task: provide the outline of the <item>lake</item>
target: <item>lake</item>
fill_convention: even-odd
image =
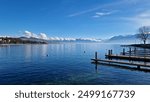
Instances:
[[[120,53],[122,49],[119,44],[111,44],[89,43],[59,43],[57,44],[53,44],[29,45],[31,44],[25,45],[6,45],[0,46],[0,84],[3,85],[144,85],[150,85],[150,73],[148,72],[137,71],[125,69],[113,66],[99,65],[98,64],[97,69],[96,69],[94,64],[91,64],[91,60],[94,56],[95,51],[99,52],[98,53],[98,57],[103,59],[105,54],[109,49],[113,49],[115,51],[112,53]]]

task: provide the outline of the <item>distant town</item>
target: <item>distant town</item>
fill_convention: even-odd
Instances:
[[[37,40],[39,41],[26,39],[21,38],[17,38],[7,37],[0,37],[0,44],[47,44],[47,42],[45,41],[41,41]]]

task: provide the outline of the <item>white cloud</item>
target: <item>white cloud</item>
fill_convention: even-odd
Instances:
[[[102,41],[100,39],[90,38],[79,38],[78,40],[85,41],[89,41],[98,42]]]
[[[56,37],[46,37],[48,36],[44,33],[42,33],[38,34],[38,35],[33,33],[29,31],[25,31],[24,33],[25,37],[30,38],[35,38],[47,40],[56,41],[78,41],[76,40],[85,41],[92,41],[97,42],[101,41],[101,40],[93,38],[70,38]]]
[[[44,33],[40,33],[39,37],[40,39],[44,39],[47,40],[48,38],[46,34]]]
[[[29,31],[25,31],[24,34],[25,37],[30,38],[35,38],[47,40],[48,38],[46,34],[45,33],[41,33],[38,35]]]
[[[98,12],[95,14],[101,16],[110,15],[112,13],[110,12],[105,12],[107,13],[103,12]]]
[[[101,3],[99,6],[89,9],[88,9],[74,13],[71,14],[67,17],[73,17],[81,15],[92,12],[102,9],[103,9],[106,8],[104,9],[110,8],[108,9],[112,8],[111,9],[118,7],[116,8],[123,7],[121,6],[127,7],[129,4],[134,6],[135,5],[138,3],[147,1],[149,0],[141,0],[143,1],[139,0],[119,0],[121,1],[113,2],[109,3],[101,5]],[[95,17],[97,17],[96,15]]]
[[[24,33],[25,37],[29,38],[33,36],[32,32],[26,31]]]
[[[138,15],[137,16],[137,17],[142,18],[150,18],[150,10],[146,10],[148,11],[145,11],[141,13]]]
[[[100,42],[101,40],[100,39],[90,38],[69,38],[55,37],[50,37],[49,40],[54,41],[87,41]]]
[[[150,24],[150,10],[145,10],[147,11],[144,11],[132,17],[123,17],[124,20],[127,20],[135,24],[135,26],[139,26],[137,27],[142,26],[149,26]]]
[[[113,13],[114,12],[96,12],[94,16],[92,17],[97,18],[99,18],[100,17],[109,15]]]
[[[50,40],[63,41],[75,41],[77,39],[73,38],[68,38],[56,37],[50,37],[49,40]]]
[[[33,33],[32,36],[34,38],[39,38],[39,36],[38,35]]]

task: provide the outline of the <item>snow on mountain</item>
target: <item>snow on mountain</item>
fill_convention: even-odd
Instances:
[[[105,40],[102,41],[105,43],[125,43],[129,44],[132,43],[130,44],[135,43],[133,44],[137,43],[141,43],[142,42],[138,39],[137,38],[137,34],[133,34],[135,35],[128,35],[122,36],[124,35],[115,36],[109,39]]]

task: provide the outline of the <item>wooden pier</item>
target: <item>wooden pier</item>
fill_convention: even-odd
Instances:
[[[106,63],[111,65],[112,64],[124,65],[131,66],[136,66],[139,70],[141,67],[145,67],[150,69],[150,64],[134,63],[136,62],[132,63],[134,62],[130,62],[121,61],[111,60],[106,60],[96,59],[92,59],[90,60],[94,61],[95,64],[103,64],[104,63],[105,64]]]
[[[150,65],[149,61],[150,63],[150,58],[149,57],[145,57],[133,56],[117,55],[113,55],[111,50],[109,50],[108,53],[109,54],[105,56],[110,58],[103,60],[105,59],[98,59],[98,55],[97,57],[98,53],[96,51],[95,54],[95,58],[91,59],[95,64],[106,64],[113,65],[126,66],[130,67],[133,66],[137,68],[138,69],[140,69],[150,71]],[[114,58],[119,59],[123,59],[130,60],[128,61],[114,60],[112,60]],[[139,62],[134,62],[136,61],[141,61]],[[133,61],[129,61],[131,60],[133,60]],[[149,63],[146,62],[147,60],[148,62]]]
[[[105,55],[106,58],[111,59],[122,59],[126,60],[139,61],[150,62],[150,57],[145,57],[137,56],[133,56],[119,55],[115,55],[111,54],[109,55]]]
[[[129,48],[129,51],[126,52],[124,48],[122,53],[121,51],[121,54],[120,55],[114,54],[113,55],[113,50],[108,50],[108,54],[105,54],[105,58],[108,59],[120,59],[132,61],[137,61],[150,62],[150,58],[149,53],[150,51],[143,50],[145,51],[140,50],[140,51],[136,49],[138,48],[131,49],[133,48]]]

